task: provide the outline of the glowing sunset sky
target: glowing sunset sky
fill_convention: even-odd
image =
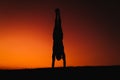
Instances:
[[[113,65],[120,65],[120,15],[119,8],[120,6],[115,1],[111,2],[104,2],[104,0],[98,0],[97,2],[93,1],[93,2],[88,1],[74,0],[66,0],[68,1],[62,0],[45,0],[41,1],[35,0],[1,0],[0,3],[0,69],[23,68],[32,68],[51,67],[52,57],[52,42],[53,44],[52,35],[54,26],[55,16],[55,11],[54,13],[55,8],[59,7],[61,11],[62,27],[64,35],[64,44],[65,52],[66,56],[67,66],[80,66]],[[55,66],[62,66],[62,60],[60,61],[56,61]]]

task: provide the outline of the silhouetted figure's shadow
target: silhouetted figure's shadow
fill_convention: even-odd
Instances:
[[[55,10],[56,16],[55,21],[55,25],[53,33],[53,48],[52,61],[52,68],[54,68],[55,61],[55,57],[57,60],[63,59],[63,63],[65,68],[66,66],[66,60],[64,51],[63,38],[63,34],[61,24],[60,11],[58,8],[56,9]]]

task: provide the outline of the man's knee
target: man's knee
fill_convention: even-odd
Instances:
[[[55,57],[55,54],[52,54],[52,58],[54,61]]]
[[[63,54],[63,59],[65,59],[65,54]]]

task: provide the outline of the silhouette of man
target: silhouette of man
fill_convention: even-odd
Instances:
[[[59,60],[63,59],[63,66],[66,67],[66,62],[64,50],[63,39],[63,34],[61,24],[60,11],[58,7],[57,9],[55,9],[56,16],[55,21],[55,25],[53,33],[53,48],[52,61],[52,68],[54,68],[55,61],[55,57],[58,61]]]

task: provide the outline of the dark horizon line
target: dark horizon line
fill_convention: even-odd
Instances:
[[[74,68],[103,68],[101,67],[106,68],[104,67],[108,68],[111,67],[109,68],[115,67],[119,67],[120,69],[120,65],[106,65],[108,66],[102,65],[98,65],[100,66],[66,66],[65,68],[63,67],[54,67],[54,69],[61,69]],[[16,69],[12,68],[12,69],[10,68],[6,69],[8,68],[4,69],[0,69],[0,71],[9,70],[37,70],[48,69],[52,69],[52,67],[42,67],[38,68],[14,68]]]

